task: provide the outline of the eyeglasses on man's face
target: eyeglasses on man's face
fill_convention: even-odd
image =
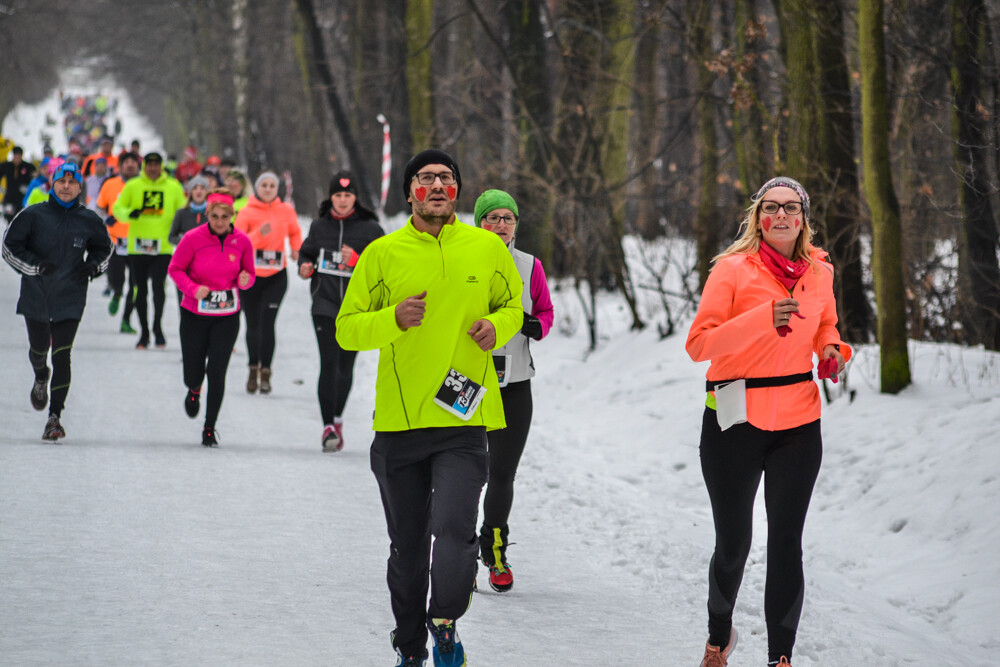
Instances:
[[[456,179],[455,174],[450,171],[437,173],[431,172],[423,172],[415,174],[414,178],[416,179],[419,184],[427,186],[433,185],[435,179],[440,179],[441,183],[446,186],[456,184]]]
[[[502,216],[497,214],[487,214],[485,218],[486,223],[493,225],[503,223],[506,225],[515,225],[517,221],[516,217],[512,215],[506,215]]]
[[[761,211],[767,214],[776,214],[779,209],[783,209],[786,214],[791,215],[795,215],[802,211],[802,202],[787,202],[782,204],[772,201],[762,201],[760,207]]]

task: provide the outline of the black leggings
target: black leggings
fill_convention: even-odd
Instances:
[[[279,307],[287,289],[287,271],[283,269],[270,277],[257,277],[253,285],[241,293],[241,305],[246,318],[246,342],[250,366],[259,365],[263,368],[270,368],[275,350],[275,325]]]
[[[47,322],[25,318],[29,344],[29,360],[35,372],[36,379],[44,375],[51,347],[52,370],[50,380],[50,400],[49,413],[61,417],[71,380],[71,351],[80,320],[71,319],[54,322]]]
[[[122,322],[129,322],[134,306],[134,293],[135,289],[134,272],[128,268],[129,262],[129,255],[122,255],[112,252],[109,260],[108,277],[114,296],[120,298],[124,295],[125,299]],[[125,292],[126,270],[128,274],[128,290]]]
[[[494,563],[498,552],[501,560],[505,560],[508,541],[508,518],[512,506],[514,481],[519,462],[525,447],[533,412],[533,405],[530,380],[514,383],[500,389],[506,422],[506,428],[488,432],[489,462],[489,476],[483,504],[483,525],[480,535],[481,556],[489,563]]]
[[[724,647],[729,641],[733,610],[752,542],[753,505],[762,474],[768,525],[766,578],[764,608],[768,634],[769,660],[777,661],[782,655],[791,658],[804,595],[801,539],[807,510],[822,458],[822,440],[819,420],[798,427],[780,431],[763,431],[745,422],[720,432],[715,410],[706,408],[703,418],[700,452],[702,470],[711,502],[716,534],[715,549],[709,569],[709,644]]]
[[[130,255],[129,267],[138,289],[135,298],[135,308],[138,315],[142,336],[148,339],[149,334],[148,313],[148,302],[149,282],[152,281],[152,288],[154,311],[152,327],[154,334],[162,334],[162,318],[165,301],[165,283],[171,255]]]
[[[199,391],[207,374],[208,386],[205,417],[205,426],[214,429],[225,391],[225,378],[228,365],[239,331],[239,313],[222,316],[200,315],[183,308],[181,312],[180,330],[184,383],[190,390]]]
[[[320,355],[320,370],[317,390],[323,424],[333,424],[334,419],[342,416],[353,381],[353,371],[357,352],[341,349],[335,338],[335,318],[314,314],[312,317]]]

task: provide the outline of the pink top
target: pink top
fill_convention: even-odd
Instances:
[[[231,231],[221,238],[213,233],[207,222],[186,233],[176,247],[168,269],[169,275],[183,294],[181,307],[195,313],[207,315],[223,315],[231,313],[215,313],[199,311],[195,293],[200,286],[205,286],[214,291],[238,288],[238,276],[241,271],[246,271],[250,278],[248,284],[241,289],[249,288],[255,281],[253,245],[247,235],[231,227]]]
[[[541,339],[546,336],[550,330],[554,320],[554,312],[546,277],[540,260],[536,257],[534,261],[534,267],[529,288],[532,301],[532,311],[531,315],[537,318],[541,324],[542,332]]]

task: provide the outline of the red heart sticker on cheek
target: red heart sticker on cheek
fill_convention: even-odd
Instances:
[[[762,226],[765,232],[766,231],[770,231],[772,221],[771,217],[765,217],[762,221]]]
[[[426,199],[428,192],[427,188],[423,186],[418,186],[414,191],[415,196],[419,202],[423,203]]]
[[[455,200],[457,197],[457,186],[447,186],[447,193],[450,200]]]
[[[347,188],[350,184],[350,179],[346,178],[342,178],[338,180],[341,186],[342,187]]]
[[[795,228],[799,228],[801,226],[801,222],[800,219],[796,218],[794,220],[794,226]]]

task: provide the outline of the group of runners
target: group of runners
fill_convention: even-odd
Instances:
[[[50,197],[16,215],[4,235],[3,256],[23,277],[17,311],[25,317],[34,382],[29,395],[34,409],[50,411],[42,438],[56,442],[67,435],[60,420],[69,387],[70,353],[87,296],[87,283],[117,261],[129,270],[139,327],[137,349],[168,345],[162,323],[167,275],[178,288],[185,412],[196,419],[207,383],[201,445],[218,447],[217,421],[225,391],[225,376],[244,312],[249,369],[246,392],[271,393],[276,317],[288,286],[287,265],[294,261],[312,296],[311,314],[320,356],[317,391],[323,427],[319,446],[327,452],[343,449],[343,411],[351,388],[357,350],[379,349],[371,459],[391,540],[387,579],[396,626],[390,637],[401,667],[426,665],[428,635],[436,667],[468,664],[455,622],[467,611],[476,584],[477,558],[489,569],[489,586],[502,594],[514,586],[507,554],[513,482],[533,418],[531,341],[544,339],[553,324],[553,309],[542,262],[514,246],[521,213],[514,198],[500,189],[485,190],[475,201],[473,224],[461,224],[455,212],[463,181],[456,160],[444,151],[430,148],[407,162],[402,186],[413,213],[402,228],[385,235],[376,215],[361,203],[352,173],[336,172],[304,239],[294,208],[279,198],[280,180],[271,170],[258,174],[250,191],[244,174],[233,168],[224,183],[194,171],[184,184],[165,172],[159,153],[120,155],[115,185],[102,184],[94,212],[80,202],[86,175],[71,161],[53,170]],[[709,636],[701,666],[724,667],[738,642],[731,618],[750,544],[753,502],[762,476],[769,500],[768,583],[765,596],[770,665],[789,665],[804,592],[800,536],[821,457],[820,404],[811,366],[818,355],[820,376],[836,379],[851,352],[837,334],[832,274],[824,253],[810,244],[808,193],[794,180],[781,177],[766,182],[752,200],[738,240],[718,257],[688,337],[687,350],[694,360],[710,360],[701,442],[702,468],[715,516],[716,544],[709,570]],[[110,311],[114,314],[123,289],[120,268],[113,275]],[[151,289],[154,313],[149,323],[147,299]]]

